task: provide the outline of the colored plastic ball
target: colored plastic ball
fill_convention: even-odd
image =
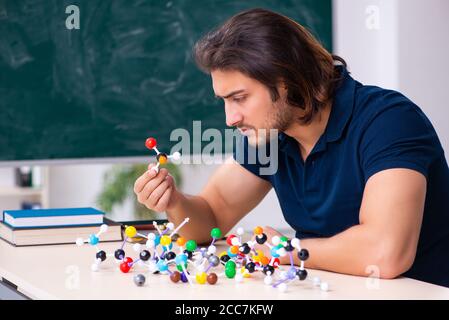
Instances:
[[[278,251],[277,245],[276,247],[272,247],[270,251],[272,257],[276,258],[280,256],[277,251]]]
[[[165,259],[168,260],[172,260],[176,258],[176,254],[174,252],[170,251],[165,254]]]
[[[172,272],[170,276],[170,280],[175,283],[179,282],[181,278],[181,276],[180,272],[176,271]]]
[[[232,239],[236,237],[236,236],[232,234],[230,235],[226,238],[226,243],[230,246],[234,245],[232,243]]]
[[[187,259],[192,259],[193,254],[192,252],[188,250],[184,250],[183,253],[189,258]]]
[[[220,260],[217,256],[213,255],[208,258],[208,262],[214,267],[218,266],[220,262]]]
[[[260,263],[263,265],[268,265],[270,259],[268,257],[264,256],[260,258]]]
[[[147,139],[146,138],[145,146],[149,149],[151,150],[152,149],[157,146],[157,140],[151,137]]]
[[[162,235],[160,239],[160,243],[162,246],[166,246],[170,245],[172,241],[170,236],[166,235]]]
[[[226,267],[225,272],[226,277],[230,278],[230,279],[234,278],[236,274],[236,270],[231,268],[227,268]]]
[[[295,249],[294,248],[292,245],[290,240],[287,240],[286,242],[286,246],[285,244],[284,248],[287,252],[291,252]]]
[[[233,254],[237,254],[239,251],[239,247],[237,246],[231,246],[230,248],[230,252]]]
[[[185,283],[189,281],[188,280],[186,275],[183,271],[181,274],[181,281]]]
[[[162,165],[167,163],[168,159],[167,155],[164,153],[159,153],[156,157],[157,161]]]
[[[168,270],[168,266],[166,262],[163,260],[159,260],[157,263],[158,270],[162,272]]]
[[[102,260],[100,261],[104,261],[106,259],[106,255],[105,251],[102,250],[96,253],[96,258]]]
[[[120,270],[124,273],[128,273],[131,268],[133,260],[130,258],[128,257],[124,259],[124,260],[120,265]]]
[[[99,238],[94,234],[93,234],[89,236],[89,242],[91,245],[95,245],[98,244],[99,240]]]
[[[242,254],[246,254],[250,253],[251,249],[249,245],[246,243],[245,243],[241,246],[240,247],[240,252],[244,253]]]
[[[273,266],[269,265],[265,265],[267,266],[264,266],[263,271],[264,274],[268,274],[272,275],[273,274],[275,270]]]
[[[197,244],[194,240],[191,240],[187,241],[186,245],[186,249],[191,252],[195,251],[196,247],[197,249]]]
[[[285,236],[281,236],[280,239],[280,243],[284,243],[288,241],[288,238]]]
[[[184,265],[187,261],[187,256],[184,254],[180,254],[176,256],[175,260],[176,264],[180,264],[184,263]]]
[[[181,272],[183,272],[185,268],[186,270],[187,268],[187,263],[183,263],[185,264],[177,264],[177,269]]]
[[[225,267],[227,269],[235,269],[236,267],[236,263],[232,260],[230,260],[226,262]]]
[[[299,269],[296,274],[301,281],[306,279],[307,277],[307,271],[304,269]]]
[[[128,226],[127,228],[126,226],[125,232],[126,236],[130,238],[132,238],[136,236],[137,232],[136,228],[132,226]]]
[[[251,262],[247,263],[245,266],[246,270],[250,273],[253,273],[255,270],[255,263]]]
[[[301,249],[298,253],[298,258],[302,261],[306,261],[309,257],[309,253],[307,249]]]
[[[261,235],[263,232],[263,228],[259,226],[254,229],[254,234],[257,235]]]
[[[178,237],[178,239],[176,241],[177,245],[180,246],[184,246],[186,242],[186,239],[182,237]]]
[[[207,277],[207,282],[212,285],[216,284],[216,283],[218,279],[217,275],[214,273],[210,273]]]
[[[117,249],[114,253],[114,257],[118,260],[122,260],[123,259],[125,255],[125,251],[121,249]]]
[[[197,273],[195,278],[196,278],[197,283],[201,284],[205,284],[206,282],[207,274],[204,272],[201,272]]]
[[[237,256],[237,253],[233,253],[231,250],[232,247],[230,247],[229,249],[228,247],[227,254],[228,256],[232,258]]]
[[[144,250],[140,252],[139,257],[142,261],[147,261],[151,258],[151,254],[148,250]]]
[[[143,286],[145,283],[146,279],[144,275],[142,274],[139,274],[135,275],[133,279],[135,284],[138,286]]]
[[[217,239],[221,238],[222,237],[222,233],[220,229],[218,228],[214,228],[212,229],[210,234],[212,238]]]
[[[225,254],[223,255],[221,255],[220,260],[224,263],[228,262],[230,259],[229,255]]]
[[[267,237],[263,232],[261,235],[257,235],[256,238],[256,242],[259,244],[263,244],[267,241]]]

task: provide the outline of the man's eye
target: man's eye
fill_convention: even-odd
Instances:
[[[235,97],[234,96],[233,101],[239,103],[244,101],[245,99],[245,97]]]

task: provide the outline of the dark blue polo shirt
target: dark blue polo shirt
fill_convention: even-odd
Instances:
[[[443,150],[433,126],[418,106],[398,92],[377,87],[363,85],[353,79],[343,67],[338,67],[342,73],[343,79],[335,92],[331,112],[326,129],[305,161],[302,160],[298,143],[292,138],[280,132],[278,142],[278,171],[271,175],[260,175],[260,169],[264,166],[258,160],[249,162],[247,156],[242,164],[248,170],[271,183],[278,197],[285,219],[296,232],[298,238],[330,237],[352,226],[359,224],[359,211],[366,182],[374,173],[391,168],[408,168],[422,173],[427,178],[427,191],[423,219],[416,257],[413,265],[405,276],[449,287],[449,171]],[[247,138],[243,136],[239,150],[248,151],[253,147],[248,146]],[[234,150],[234,159],[238,158]]]

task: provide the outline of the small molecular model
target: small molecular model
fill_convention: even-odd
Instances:
[[[168,159],[172,159],[176,161],[180,159],[182,155],[178,152],[173,153],[173,155],[168,155],[159,151],[157,148],[157,142],[155,138],[151,137],[146,140],[145,145],[148,149],[153,150],[157,153],[156,158],[157,162],[156,166],[149,167],[149,171],[151,169],[156,171],[157,173],[160,165],[168,162]]]
[[[307,272],[304,267],[304,263],[309,257],[309,252],[300,246],[300,240],[296,238],[290,239],[286,237],[273,236],[270,244],[266,235],[261,227],[255,227],[252,241],[242,242],[243,228],[237,228],[237,235],[232,234],[226,237],[226,242],[229,247],[218,255],[215,241],[222,239],[222,231],[218,228],[212,229],[210,233],[212,240],[208,248],[199,248],[194,240],[187,240],[176,233],[189,221],[187,217],[176,229],[173,223],[167,223],[165,230],[161,230],[156,222],[152,222],[158,234],[150,233],[146,235],[138,233],[135,227],[129,226],[125,228],[125,238],[120,248],[113,253],[108,254],[98,248],[101,234],[107,231],[107,225],[101,225],[99,233],[90,235],[86,240],[80,238],[75,241],[78,246],[88,243],[96,248],[97,252],[91,270],[98,271],[101,263],[108,257],[114,257],[122,273],[129,273],[136,264],[155,274],[168,275],[170,280],[175,283],[206,284],[215,285],[219,279],[225,277],[240,283],[257,272],[264,273],[264,283],[284,293],[287,289],[287,285],[295,280],[303,281],[307,279]],[[135,242],[133,249],[137,252],[139,257],[135,260],[125,254],[124,247],[128,240],[136,237],[146,239],[145,246]],[[329,291],[329,285],[316,277],[312,280],[313,286],[318,287],[323,291]],[[133,277],[134,283],[138,286],[144,286],[146,279],[140,272]],[[289,255],[290,263],[287,270],[283,270],[278,258]],[[296,248],[298,257],[301,262],[299,268],[293,265],[293,252]],[[256,249],[256,245],[269,247],[270,256],[265,255],[262,250]],[[275,281],[274,276],[279,273],[279,278]]]

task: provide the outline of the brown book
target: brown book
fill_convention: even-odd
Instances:
[[[98,233],[100,229],[100,226],[74,226],[62,227],[40,228],[14,228],[0,221],[0,238],[14,246],[20,247],[21,246],[57,245],[62,244],[75,244],[77,238],[88,239],[89,235]],[[123,241],[123,236],[121,228],[121,224],[106,218],[104,218],[103,222],[109,226],[107,232],[101,234],[100,239],[101,242]]]

